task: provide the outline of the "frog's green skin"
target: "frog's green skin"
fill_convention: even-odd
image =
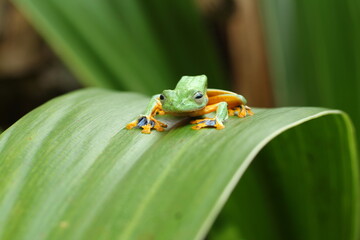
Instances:
[[[236,111],[239,117],[244,117],[253,114],[248,106],[246,106],[247,101],[243,96],[229,91],[213,89],[207,89],[207,78],[204,74],[199,76],[183,76],[178,83],[174,90],[165,90],[160,94],[154,95],[151,99],[143,115],[127,125],[128,130],[134,127],[141,127],[143,133],[150,133],[152,128],[162,132],[167,125],[164,124],[154,118],[156,114],[169,114],[177,116],[184,116],[197,117],[215,111],[216,111],[215,118],[209,118],[199,119],[191,122],[196,124],[192,129],[200,129],[204,127],[215,127],[216,129],[220,129],[224,128],[223,122],[227,119],[229,115],[234,115]]]

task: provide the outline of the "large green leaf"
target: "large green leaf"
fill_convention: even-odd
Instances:
[[[299,108],[255,109],[255,115],[244,119],[231,117],[226,124],[226,128],[220,131],[213,129],[192,130],[185,120],[163,118],[171,125],[169,131],[142,135],[138,130],[127,130],[123,127],[141,112],[149,99],[141,95],[130,93],[120,93],[104,90],[91,89],[80,91],[55,99],[36,109],[24,117],[0,135],[0,239],[97,239],[202,239],[245,171],[245,176],[227,204],[236,204],[229,214],[226,206],[210,237],[225,236],[230,226],[235,236],[243,236],[249,239],[356,239],[358,222],[359,196],[358,168],[353,129],[348,117],[341,112],[319,108]],[[258,153],[269,141],[271,141],[252,167],[247,171],[248,166]],[[223,219],[223,215],[231,217]]]
[[[166,1],[158,0],[142,1],[138,0],[128,1],[100,0],[90,2],[85,0],[76,1],[68,0],[61,1],[53,0],[15,0],[14,2],[26,13],[35,25],[59,54],[86,85],[136,91],[148,94],[155,94],[176,84],[182,75],[192,75],[207,74],[213,87],[222,87],[226,81],[221,62],[217,56],[213,43],[195,7],[195,3],[191,0]]]

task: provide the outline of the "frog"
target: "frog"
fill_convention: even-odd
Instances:
[[[175,116],[196,118],[189,123],[194,124],[191,129],[198,130],[204,128],[214,128],[218,130],[225,128],[224,123],[229,117],[235,115],[240,118],[253,115],[254,114],[249,106],[246,105],[247,101],[244,96],[231,91],[207,88],[207,84],[208,80],[206,75],[199,75],[195,76],[182,76],[174,90],[164,90],[161,94],[157,94],[152,97],[146,108],[145,112],[133,121],[126,125],[126,129],[141,128],[143,133],[150,134],[152,129],[162,132],[168,125],[154,118],[157,115],[163,115],[167,114]],[[215,116],[196,119],[212,112],[215,112]]]

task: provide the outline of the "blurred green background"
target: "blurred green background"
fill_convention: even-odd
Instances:
[[[138,1],[116,1],[112,0],[87,2],[83,0],[71,1],[18,0],[14,2],[20,12],[7,0],[0,1],[0,115],[1,128],[7,128],[24,114],[49,99],[69,91],[86,86],[94,86],[139,92],[150,95],[157,93],[165,88],[172,88],[182,75],[208,74],[211,87],[225,88],[240,92],[248,98],[250,106],[263,107],[298,105],[331,107],[347,111],[356,126],[360,120],[360,29],[360,3],[355,0],[338,1],[332,0],[302,1],[264,0],[260,1],[244,0],[232,1],[228,0]],[[55,52],[51,51],[38,32],[42,34]]]

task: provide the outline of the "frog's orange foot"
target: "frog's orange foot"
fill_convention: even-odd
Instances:
[[[251,108],[245,105],[241,105],[241,106],[233,108],[234,109],[228,109],[229,116],[234,116],[235,114],[239,117],[242,118],[246,116],[247,115],[252,116],[250,115],[254,115],[254,114],[251,110]]]
[[[215,118],[206,118],[202,119],[198,119],[190,122],[192,124],[197,124],[191,128],[197,130],[198,130],[205,127],[214,127],[218,130],[225,128],[225,126],[219,121]]]
[[[167,125],[155,119],[154,117],[150,116],[141,116],[140,118],[128,124],[127,124],[126,128],[129,129],[131,129],[135,127],[139,128],[143,128],[142,133],[150,134],[151,133],[151,129],[154,129],[158,131],[164,131],[164,127],[165,129],[167,126]]]
[[[235,109],[228,109],[228,115],[230,116],[234,116],[235,114]]]
[[[246,111],[247,115],[251,116],[255,114],[251,111],[251,108],[245,105],[244,107]]]

